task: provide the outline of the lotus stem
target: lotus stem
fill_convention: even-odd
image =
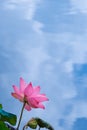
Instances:
[[[19,127],[21,122],[24,109],[26,102],[25,103],[24,101],[23,106],[21,110],[21,112],[18,123],[17,130],[19,130]]]

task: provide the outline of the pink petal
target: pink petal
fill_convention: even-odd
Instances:
[[[33,90],[32,83],[28,84],[29,85],[25,88],[24,92],[24,95],[28,97],[33,93]]]
[[[36,108],[37,108],[37,104],[40,103],[36,100],[34,99],[36,98],[31,98],[27,100],[29,101],[28,102],[31,107]]]
[[[42,94],[40,95],[46,96],[46,94]]]
[[[25,89],[27,85],[22,77],[20,79],[20,91],[23,92],[24,92],[24,88]]]
[[[13,86],[13,90],[14,88],[15,93],[21,96],[23,96],[25,95],[21,92],[20,91],[14,84]]]
[[[40,86],[36,86],[38,87],[34,87],[33,90],[33,95],[36,95],[40,93]]]
[[[23,102],[23,97],[19,95],[16,93],[11,93],[11,95],[17,99],[18,99]]]
[[[45,109],[45,106],[43,104],[39,103],[37,106],[37,108],[40,108]]]
[[[25,108],[26,110],[30,111],[31,109],[31,107],[27,104],[26,103]]]
[[[39,102],[48,101],[49,100],[46,96],[40,95],[36,95],[38,96],[34,97],[36,101],[37,100]]]
[[[19,89],[17,89],[19,88],[14,85],[13,86],[13,90],[14,88],[15,93],[20,93]]]
[[[29,105],[33,108],[40,108],[45,109],[44,105],[40,103],[34,98],[30,98],[28,101]]]

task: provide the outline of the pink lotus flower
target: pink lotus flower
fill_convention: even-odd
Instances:
[[[14,91],[15,92],[11,93],[13,97],[14,97],[22,102],[23,102],[27,103],[25,105],[25,110],[26,108],[29,112],[32,108],[40,108],[45,109],[44,105],[42,103],[43,101],[47,101],[48,99],[45,94],[40,94],[40,86],[34,87],[33,88],[32,83],[26,84],[24,80],[22,79],[24,78],[20,78],[20,88],[18,89],[19,88],[14,85],[13,86]]]

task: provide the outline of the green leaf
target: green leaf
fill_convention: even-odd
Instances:
[[[2,109],[2,104],[0,104],[0,109]]]
[[[46,128],[50,130],[54,130],[54,128],[47,122],[39,118],[35,118],[35,120],[36,120],[38,125],[39,125],[40,128]]]
[[[9,128],[7,128],[6,124],[4,122],[0,121],[0,130],[9,130]]]
[[[12,125],[16,125],[17,118],[16,115],[15,115],[11,113],[9,113],[1,109],[0,110],[0,121],[4,121],[3,122],[5,121],[11,124]]]
[[[40,128],[45,128],[49,130],[54,130],[54,129],[50,124],[43,120],[39,118],[33,118],[30,120],[29,121],[24,127],[25,128],[29,127],[33,129],[36,129],[37,128],[37,124]],[[24,130],[24,129],[23,128],[23,130]]]
[[[33,129],[36,129],[37,127],[37,122],[33,117],[27,124],[26,126],[28,126]]]

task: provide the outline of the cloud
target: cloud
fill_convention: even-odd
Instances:
[[[41,1],[42,0],[6,0],[8,1],[4,2],[3,7],[4,5],[4,9],[14,10],[18,10],[16,11],[21,12],[21,16],[22,14],[24,18],[28,20],[32,20],[34,17],[36,10],[38,6],[39,3],[40,5]]]
[[[83,13],[87,13],[87,1],[85,0],[70,0],[72,8],[71,10],[76,11],[74,12]],[[72,12],[73,11],[71,11],[71,12]]]
[[[19,14],[20,19],[21,17],[25,19],[26,20],[30,21],[31,23],[31,25],[34,31],[38,33],[42,33],[42,29],[44,26],[44,24],[43,23],[38,21],[39,20],[35,20],[35,18],[34,18],[36,14],[36,12],[38,8],[40,5],[41,3],[42,5],[42,0],[8,0],[4,2],[3,1],[3,6],[4,10],[9,10],[10,11],[11,10],[17,13],[18,14]]]
[[[43,33],[41,29],[45,26],[40,22],[38,21],[34,21],[33,24],[33,26],[32,26],[35,32],[40,33],[40,34]]]

